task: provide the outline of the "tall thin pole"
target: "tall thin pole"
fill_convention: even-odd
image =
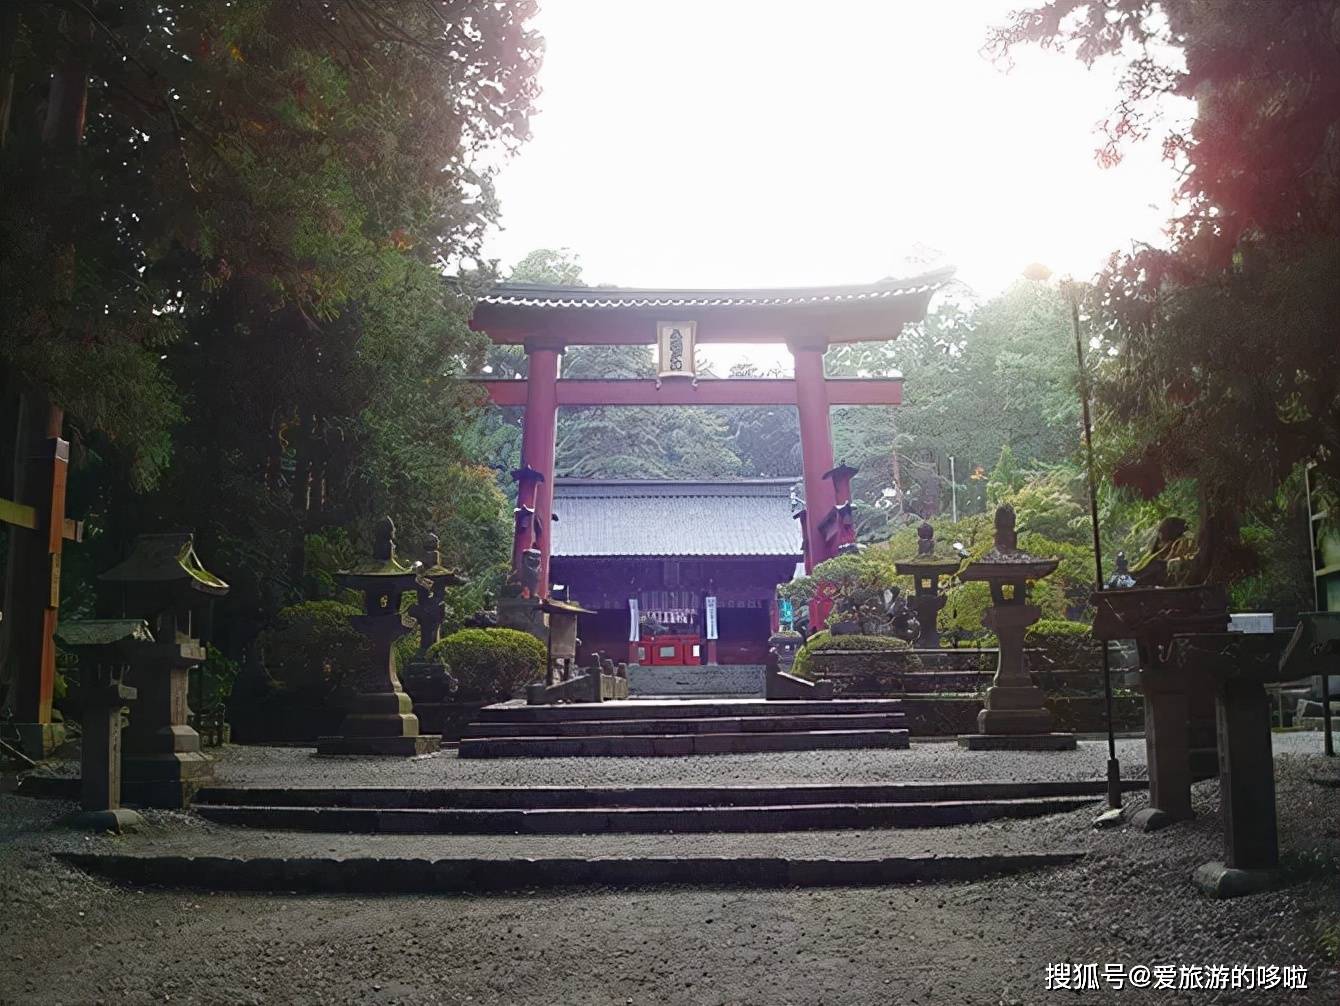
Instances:
[[[955,464],[955,458],[951,454],[948,458],[950,465],[951,497],[951,518],[953,523],[957,524],[958,518],[956,492],[957,487],[956,483]]]
[[[1076,349],[1087,465],[1087,478],[1097,591],[1104,591],[1104,582],[1096,488],[1097,482],[1092,437],[1090,406],[1090,392],[1080,327],[1078,299],[1073,281],[1067,284]],[[1108,646],[1105,641],[1101,648],[1109,754],[1107,773],[1109,808],[1118,809],[1122,806],[1120,767],[1116,754],[1113,718],[1113,700],[1110,673],[1110,658]]]

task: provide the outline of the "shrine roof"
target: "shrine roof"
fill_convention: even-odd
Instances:
[[[829,342],[896,338],[904,324],[922,319],[931,296],[951,280],[954,268],[944,268],[906,278],[888,278],[865,284],[772,288],[692,289],[565,286],[507,282],[490,289],[475,305],[471,327],[486,332],[495,343],[520,343],[543,334],[568,345],[653,343],[656,323],[671,312],[696,320],[698,342],[785,342],[795,338],[820,336]]]
[[[559,557],[769,556],[796,558],[802,554],[800,528],[792,516],[792,489],[799,478],[702,481],[561,479],[555,481],[553,510],[558,519],[553,525],[552,556]]]
[[[951,267],[903,279],[887,279],[867,284],[782,288],[692,289],[610,287],[589,287],[520,283],[503,283],[491,289],[481,300],[484,304],[531,308],[572,309],[622,309],[702,307],[773,307],[874,302],[929,293],[945,285],[955,272]]]

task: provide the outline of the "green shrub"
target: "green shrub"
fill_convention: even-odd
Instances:
[[[350,618],[361,613],[359,607],[332,600],[305,602],[281,609],[273,626],[264,633],[263,644],[267,671],[282,689],[319,700],[346,683],[349,677],[371,661],[370,643],[350,625]]]
[[[429,655],[445,662],[458,682],[460,697],[464,699],[505,700],[525,686],[542,679],[547,663],[547,653],[544,645],[533,635],[519,630],[500,628],[462,629],[441,640],[429,651]]]
[[[1097,665],[1100,645],[1091,635],[1090,626],[1084,623],[1055,619],[1043,619],[1028,628],[1025,634],[1024,646],[1040,650],[1044,667],[1078,670]]]
[[[816,677],[812,658],[818,653],[841,651],[895,651],[910,650],[912,645],[898,637],[855,634],[847,635],[833,635],[826,630],[812,635],[797,652],[791,673],[808,678]],[[910,653],[903,663],[906,670],[912,671],[921,670],[920,658]]]

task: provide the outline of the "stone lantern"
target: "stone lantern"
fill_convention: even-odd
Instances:
[[[442,625],[445,619],[446,589],[466,583],[465,579],[442,564],[440,554],[440,542],[436,533],[430,533],[425,541],[415,582],[416,601],[409,611],[419,626],[420,642],[416,655],[402,671],[400,677],[421,715],[426,715],[425,706],[444,702],[456,686],[456,682],[438,660],[429,660],[429,652],[440,639]]]
[[[66,824],[94,831],[120,833],[136,828],[142,822],[139,814],[121,807],[122,775],[122,708],[137,697],[137,690],[124,684],[124,679],[135,662],[137,651],[156,642],[143,618],[65,621],[58,626],[55,636],[62,646],[76,653],[79,661],[78,695],[82,716],[80,811],[68,818]]]
[[[189,725],[188,686],[190,669],[206,660],[203,639],[207,638],[211,603],[228,592],[229,585],[206,570],[195,553],[190,531],[138,535],[127,559],[98,577],[107,586],[122,617],[146,620],[154,642],[137,645],[127,683],[139,692],[124,739],[123,793],[129,802],[168,808],[184,807],[197,789],[212,777],[213,764],[201,750],[199,734]]]
[[[317,752],[322,755],[370,754],[408,756],[436,752],[440,745],[440,735],[420,735],[418,718],[413,714],[411,698],[403,689],[396,673],[394,643],[412,628],[399,606],[402,594],[416,588],[417,570],[399,562],[395,555],[394,524],[388,516],[379,523],[372,561],[337,574],[341,585],[362,592],[364,613],[350,619],[354,629],[369,639],[372,651],[368,665],[356,673],[353,683],[354,693],[337,735],[319,738]]]
[[[945,605],[947,599],[940,591],[940,578],[952,575],[961,566],[958,558],[936,557],[935,552],[934,528],[925,521],[918,528],[918,553],[916,559],[896,562],[895,569],[898,574],[913,576],[915,592],[909,602],[916,612],[920,628],[920,634],[914,645],[926,649],[940,648],[940,639],[937,626],[938,614]]]
[[[985,581],[990,587],[992,603],[983,616],[983,625],[994,631],[999,641],[997,670],[978,718],[979,733],[959,736],[960,745],[971,750],[1074,750],[1077,744],[1073,734],[1052,732],[1052,713],[1046,708],[1044,691],[1033,684],[1025,663],[1023,645],[1026,629],[1041,617],[1041,608],[1026,602],[1026,583],[1052,574],[1060,560],[1037,558],[1018,549],[1014,508],[1004,504],[995,511],[995,546],[959,574],[961,581]]]

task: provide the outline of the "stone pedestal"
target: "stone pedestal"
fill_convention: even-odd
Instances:
[[[167,809],[187,807],[196,790],[213,779],[213,762],[202,752],[199,734],[189,725],[187,700],[189,669],[205,659],[205,649],[193,639],[182,643],[146,643],[136,650],[128,681],[139,693],[125,733],[123,763],[123,793],[128,802]]]
[[[87,830],[120,833],[134,828],[141,823],[138,813],[121,808],[122,786],[122,707],[136,699],[138,690],[122,682],[137,653],[155,645],[147,624],[142,618],[70,621],[58,627],[56,637],[63,646],[79,654],[80,670],[77,683],[82,715],[80,801],[82,810],[65,819],[66,825]]]
[[[1144,694],[1146,756],[1149,784],[1149,806],[1131,817],[1132,824],[1143,830],[1152,831],[1192,817],[1190,787],[1193,780],[1212,776],[1217,767],[1214,681],[1203,667],[1170,662],[1171,642],[1175,634],[1201,631],[1222,632],[1228,625],[1226,594],[1218,587],[1152,587],[1101,591],[1090,597],[1095,607],[1094,636],[1103,641],[1135,639],[1139,655],[1141,688]]]
[[[984,707],[978,714],[978,734],[960,736],[959,745],[969,750],[1074,750],[1077,745],[1074,733],[1053,732],[1053,715],[1045,706],[1045,692],[1033,684],[1025,663],[1023,640],[1027,627],[1040,619],[1041,610],[1035,605],[1016,604],[1007,606],[993,606],[983,615],[983,625],[992,630],[1000,640],[997,673],[986,693]]]
[[[412,711],[412,702],[395,675],[393,643],[410,628],[398,612],[382,615],[359,615],[350,620],[354,628],[369,638],[372,644],[371,666],[356,678],[355,691],[341,724],[338,735],[318,738],[318,755],[376,755],[409,756],[432,753],[440,749],[440,735],[420,735],[418,718]]]
[[[1221,809],[1224,832],[1224,858],[1201,865],[1193,875],[1197,886],[1208,896],[1221,898],[1247,895],[1277,886],[1280,880],[1271,726],[1271,703],[1264,686],[1271,682],[1293,680],[1314,672],[1326,661],[1340,655],[1340,612],[1306,613],[1287,641],[1283,634],[1212,633],[1174,636],[1171,659],[1180,667],[1203,670],[1215,679]]]
[[[1077,746],[1074,734],[1052,732],[1052,714],[1045,707],[1045,693],[1033,684],[1025,662],[1023,646],[1026,629],[1041,617],[1041,608],[1026,602],[1027,584],[1053,573],[1060,560],[1032,557],[1018,548],[1013,507],[1004,504],[996,509],[994,547],[959,573],[962,580],[987,582],[994,603],[983,615],[983,625],[995,632],[999,640],[997,670],[978,716],[978,734],[959,736],[959,745],[970,750],[1072,750]]]

